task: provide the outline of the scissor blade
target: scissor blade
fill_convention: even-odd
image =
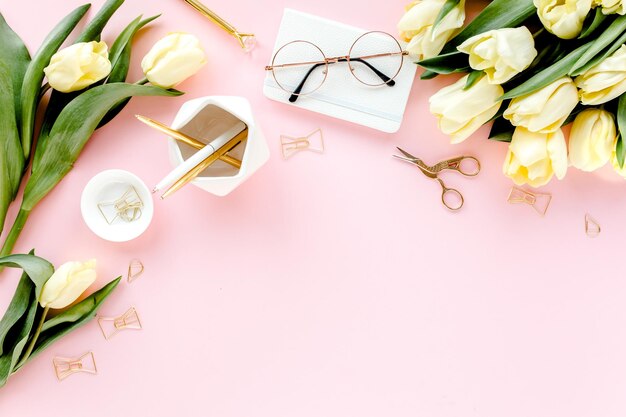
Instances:
[[[415,157],[402,149],[398,147],[396,147],[398,151],[399,151],[405,156],[409,159],[413,161],[415,161],[419,159]]]
[[[396,155],[392,155],[393,157],[410,163],[415,164],[415,160],[413,159],[402,156]]]

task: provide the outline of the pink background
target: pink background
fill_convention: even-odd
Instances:
[[[0,393],[0,416],[204,416],[227,417],[279,416],[510,417],[623,417],[626,412],[626,282],[623,275],[625,183],[571,170],[565,179],[545,187],[555,198],[545,219],[528,206],[506,204],[511,182],[500,173],[506,145],[486,141],[486,128],[458,146],[451,146],[428,112],[428,97],[451,79],[415,83],[402,130],[391,136],[264,99],[261,84],[284,7],[291,7],[366,28],[395,32],[395,24],[403,12],[404,1],[268,0],[213,1],[208,3],[243,30],[254,30],[261,43],[251,56],[243,55],[234,41],[179,0],[155,2],[128,0],[105,32],[107,42],[138,14],[164,14],[135,41],[131,81],[140,78],[139,61],[153,43],[169,31],[186,30],[202,38],[211,64],[179,87],[188,93],[181,98],[138,98],[112,123],[93,136],[74,169],[33,214],[16,250],[23,253],[32,247],[55,264],[94,257],[99,261],[98,286],[125,272],[130,258],[141,258],[147,269],[131,286],[124,282],[101,310],[102,315],[119,315],[132,305],[138,309],[145,330],[124,332],[105,342],[94,321],[60,341],[15,375]],[[91,233],[80,218],[80,191],[94,174],[111,167],[131,170],[153,186],[169,169],[165,138],[132,118],[137,112],[169,123],[183,101],[207,95],[239,95],[249,98],[273,152],[270,162],[227,198],[218,198],[190,185],[167,201],[156,201],[155,219],[147,232],[132,243],[107,243]],[[478,156],[484,169],[473,181],[450,173],[445,180],[465,193],[466,207],[456,215],[441,208],[439,186],[405,164],[390,158],[397,144],[431,162],[464,153]],[[0,1],[0,10],[33,52],[54,23],[82,1]],[[327,138],[327,154],[302,153],[285,162],[279,154],[279,134],[303,135],[321,126]],[[57,383],[51,362],[54,355],[74,356],[93,349],[100,372],[97,376],[79,374]],[[5,309],[17,281],[17,274],[4,272],[0,281],[0,311]],[[584,234],[584,213],[590,212],[604,228],[600,237],[592,240]]]

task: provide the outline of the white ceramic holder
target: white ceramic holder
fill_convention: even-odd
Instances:
[[[270,153],[263,133],[254,119],[249,102],[244,97],[228,96],[212,96],[195,99],[187,102],[181,107],[174,120],[171,127],[184,133],[204,143],[208,143],[240,121],[244,122],[248,128],[248,137],[228,154],[242,161],[240,170],[222,161],[217,161],[206,169],[190,183],[204,190],[219,196],[227,195],[242,183],[269,160]],[[169,150],[170,160],[173,166],[177,166],[198,150],[169,137]]]

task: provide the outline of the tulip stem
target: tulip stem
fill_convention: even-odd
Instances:
[[[34,334],[33,335],[27,349],[22,357],[20,361],[16,366],[16,368],[21,366],[27,361],[33,350],[35,346],[37,340],[41,332],[43,326],[50,307],[45,307],[40,318],[40,320]]]
[[[28,218],[30,214],[30,210],[20,209],[11,229],[7,236],[5,241],[0,252],[0,257],[6,256],[10,255],[20,234],[23,229]]]
[[[147,78],[145,76],[144,78],[134,83],[137,85],[144,85],[148,83],[149,82]]]

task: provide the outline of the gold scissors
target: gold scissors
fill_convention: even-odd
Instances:
[[[467,156],[462,156],[449,159],[440,162],[432,166],[427,165],[420,159],[397,147],[397,149],[405,156],[393,155],[394,157],[413,164],[421,170],[423,174],[430,178],[438,181],[442,188],[442,202],[445,207],[453,211],[459,210],[464,205],[464,199],[461,193],[457,190],[452,188],[448,188],[438,176],[442,171],[447,170],[455,171],[465,176],[471,177],[477,175],[480,171],[480,163],[475,157]]]

